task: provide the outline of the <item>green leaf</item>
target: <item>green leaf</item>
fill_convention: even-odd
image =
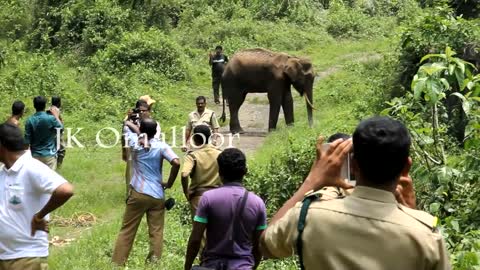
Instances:
[[[429,208],[429,212],[432,213],[437,213],[440,208],[440,203],[435,202],[435,203],[430,204]]]
[[[450,224],[452,227],[456,232],[460,232],[460,229],[459,224],[457,220],[452,220],[450,223]]]
[[[420,61],[420,63],[421,63],[428,59],[437,57],[439,58],[446,59],[446,58],[445,54],[428,54],[423,57],[422,58]]]

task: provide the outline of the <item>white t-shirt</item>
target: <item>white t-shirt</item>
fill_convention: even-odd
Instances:
[[[31,221],[34,215],[44,207],[57,187],[67,182],[64,178],[41,162],[33,158],[27,151],[14,164],[9,170],[4,167],[0,169],[0,260],[6,260],[30,257],[44,257],[48,256],[48,236],[46,232],[41,231],[37,231],[34,237],[31,237]],[[48,215],[44,218],[48,219]]]

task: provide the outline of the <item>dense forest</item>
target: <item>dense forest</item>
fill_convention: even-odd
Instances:
[[[208,53],[220,43],[228,56],[241,49],[261,47],[311,58],[318,75],[314,88],[315,128],[307,128],[304,106],[296,106],[297,121],[295,127],[280,126],[278,130],[269,134],[265,143],[249,160],[248,187],[265,199],[269,213],[274,213],[292,194],[306,176],[315,155],[314,146],[317,133],[328,135],[337,132],[352,132],[358,121],[372,115],[389,115],[403,121],[409,128],[412,138],[413,176],[419,208],[439,217],[442,233],[446,239],[454,269],[480,269],[480,74],[480,0],[169,0],[1,0],[0,15],[0,117],[7,118],[12,101],[21,100],[27,104],[27,114],[34,113],[30,102],[35,95],[60,96],[64,99],[63,115],[67,127],[84,127],[78,136],[86,145],[86,149],[69,149],[65,166],[59,172],[76,185],[78,195],[69,204],[54,215],[52,234],[64,238],[76,238],[69,246],[53,247],[49,260],[52,269],[111,269],[110,259],[113,242],[119,227],[123,192],[123,164],[120,158],[120,149],[99,149],[95,147],[95,132],[104,127],[119,127],[124,115],[140,95],[149,94],[157,100],[154,114],[164,129],[184,124],[186,114],[193,109],[196,95],[211,95]],[[178,184],[171,197],[177,198],[178,206],[167,214],[164,252],[161,269],[182,269],[186,243],[191,228],[189,211]],[[130,257],[128,269],[143,269],[145,254],[148,244],[145,228],[141,228],[135,248]],[[296,269],[297,263],[293,259],[263,262],[259,269]],[[85,213],[94,217],[92,222],[80,222],[75,218]],[[99,171],[98,164],[105,164]]]

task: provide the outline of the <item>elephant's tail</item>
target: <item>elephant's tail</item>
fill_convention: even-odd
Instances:
[[[225,98],[223,86],[223,82],[221,82],[222,98],[222,107],[223,105],[222,114],[220,118],[220,120],[223,124],[226,120],[225,103]]]

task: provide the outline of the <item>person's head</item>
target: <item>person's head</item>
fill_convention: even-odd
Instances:
[[[24,144],[23,135],[21,129],[14,125],[6,123],[0,125],[0,162],[6,163],[4,162],[9,154],[19,152],[24,150]]]
[[[41,96],[36,96],[33,100],[33,105],[37,112],[43,111],[45,110],[47,101],[45,97]]]
[[[157,122],[152,119],[142,119],[140,123],[140,133],[145,134],[147,135],[149,139],[153,138],[155,136],[157,127]]]
[[[150,118],[150,107],[146,101],[141,99],[137,101],[135,107],[137,109],[140,111],[140,117],[141,119],[145,119]]]
[[[351,135],[350,135],[343,133],[336,133],[332,135],[328,138],[327,142],[330,143],[334,142],[335,140],[340,139],[347,140],[351,138]]]
[[[12,105],[12,114],[13,116],[17,116],[22,117],[24,113],[25,109],[25,104],[21,101],[15,101]]]
[[[208,143],[209,137],[210,139],[211,133],[210,128],[206,125],[197,125],[193,130],[193,136],[192,136],[195,146],[200,147]]]
[[[206,98],[203,96],[198,96],[196,99],[196,104],[198,112],[203,112],[205,110],[206,104]]]
[[[227,148],[218,156],[217,160],[219,168],[219,174],[221,178],[223,183],[236,182],[242,182],[245,175],[247,173],[246,158],[242,151],[238,149],[234,148]]]
[[[155,103],[157,102],[148,95],[144,95],[139,98],[139,100],[142,100],[146,102],[149,107],[149,111],[151,111],[154,103]]]
[[[215,47],[215,52],[218,56],[219,55],[223,52],[223,50],[222,46],[218,45]]]
[[[61,108],[61,98],[58,96],[53,96],[51,100],[51,104],[56,107],[59,108]]]
[[[358,125],[353,135],[353,140],[354,166],[358,172],[356,172],[357,177],[361,177],[364,184],[375,187],[375,186],[382,187],[394,186],[402,172],[406,172],[410,169],[411,161],[409,157],[409,153],[411,142],[410,136],[406,127],[400,122],[387,117],[374,117],[363,121]]]

